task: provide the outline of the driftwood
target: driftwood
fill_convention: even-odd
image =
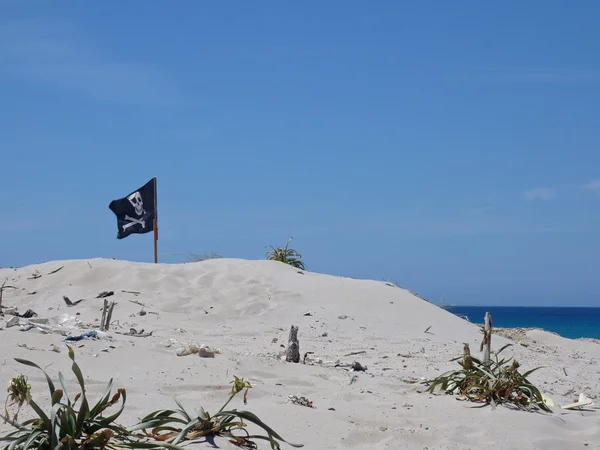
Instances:
[[[115,301],[108,302],[108,300],[104,299],[104,305],[102,314],[101,325],[101,331],[108,331],[111,321],[113,310],[115,305]]]
[[[38,272],[34,272],[31,277],[28,277],[29,280],[37,279],[43,276],[41,275],[44,275]],[[48,273],[47,275],[54,274],[64,268],[64,266],[62,266]]]
[[[366,351],[355,351],[344,355],[344,357],[353,356],[361,354],[365,354],[368,352]]]
[[[2,312],[2,308],[3,308],[2,304],[3,298],[3,293],[5,289],[18,289],[14,286],[6,285],[8,279],[3,282],[3,283],[0,287],[0,313]]]
[[[288,340],[288,346],[286,352],[286,362],[300,363],[300,356],[298,336],[298,327],[293,325],[292,325],[290,329]]]
[[[70,300],[67,296],[63,296],[63,299],[67,307],[71,307],[75,306],[84,300],[85,299],[80,299],[74,302]]]
[[[58,272],[59,271],[65,267],[63,266],[60,267],[48,273],[47,275],[54,274]]]
[[[140,295],[142,293],[138,291],[121,290],[121,292],[128,293],[136,295]]]
[[[136,304],[143,307],[143,308],[147,306],[143,303],[136,300],[129,300],[129,302]]]
[[[4,281],[2,285],[1,287],[0,285],[0,314],[2,311],[2,299],[4,288],[5,290],[6,281]]]
[[[492,326],[492,322],[490,313],[486,311],[485,318],[485,323],[483,331],[483,339],[481,343],[480,350],[484,352],[484,365],[490,365],[491,348]]]

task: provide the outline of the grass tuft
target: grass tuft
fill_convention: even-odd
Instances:
[[[198,262],[215,259],[220,259],[224,258],[220,255],[215,253],[206,253],[198,254],[190,252],[187,256],[187,260],[190,262]]]
[[[520,363],[512,358],[499,358],[500,353],[513,344],[507,344],[495,353],[495,359],[491,359],[489,365],[470,355],[469,344],[465,344],[464,353],[462,357],[455,358],[451,361],[458,361],[460,369],[449,371],[431,380],[424,381],[423,384],[429,384],[428,392],[434,394],[436,389],[447,394],[456,394],[471,402],[481,402],[494,406],[504,404],[511,404],[526,410],[541,410],[552,413],[551,409],[547,406],[539,389],[526,378],[541,367],[534,368],[524,373],[519,373]]]
[[[302,270],[305,270],[305,265],[301,258],[303,257],[295,249],[288,248],[289,244],[294,238],[290,236],[284,248],[269,246],[272,249],[265,254],[267,259],[281,262],[285,263]]]

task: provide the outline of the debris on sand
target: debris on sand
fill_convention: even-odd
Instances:
[[[351,366],[351,370],[354,371],[367,371],[367,366],[364,366],[360,363],[356,361],[354,361]]]
[[[196,354],[200,357],[207,358],[214,358],[216,354],[220,353],[219,349],[212,350],[208,345],[200,344],[193,342],[179,348],[176,352],[177,356],[187,356],[192,354]]]
[[[303,396],[302,397],[298,397],[295,395],[290,394],[287,401],[295,405],[303,406],[311,408],[313,408],[313,402],[307,398]]]
[[[83,301],[85,299],[80,299],[74,302],[71,301],[67,296],[63,296],[63,299],[67,307],[71,307],[75,306]]]
[[[143,332],[146,330],[142,329],[138,331],[134,328],[130,328],[128,332],[124,333],[118,332],[115,333],[128,336],[141,337],[147,337],[152,336],[153,332],[154,331],[151,331],[147,333]]]
[[[78,335],[72,336],[67,336],[65,339],[66,342],[74,342],[86,339],[91,339],[95,340],[99,338],[97,331],[93,330]]]

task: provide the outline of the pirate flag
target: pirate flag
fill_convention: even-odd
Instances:
[[[154,230],[154,221],[156,218],[156,180],[154,178],[143,186],[125,197],[114,200],[109,204],[109,209],[116,215],[118,231],[117,238],[122,239],[132,234],[140,234],[147,233]]]

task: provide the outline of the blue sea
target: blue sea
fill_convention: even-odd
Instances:
[[[452,306],[444,306],[445,309],[459,316],[466,316],[471,323],[483,324],[485,313],[489,312],[492,317],[493,326],[501,328],[539,328],[556,333],[564,337],[575,339],[584,337],[600,339],[600,308],[568,307],[508,307]]]

